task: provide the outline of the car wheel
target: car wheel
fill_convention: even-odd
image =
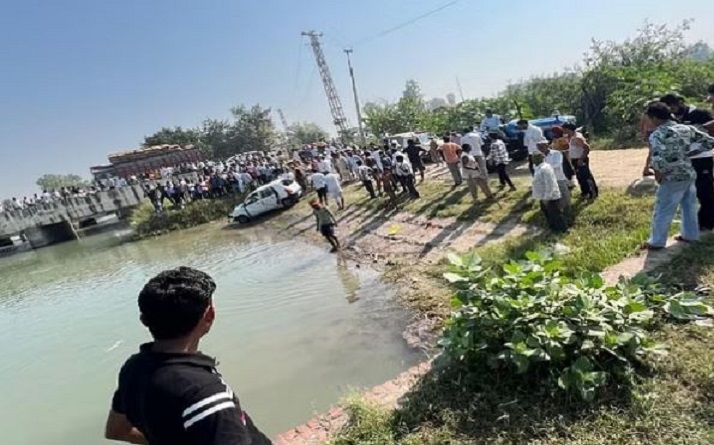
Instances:
[[[287,208],[294,206],[297,202],[296,198],[292,197],[287,197],[282,200],[282,205]]]
[[[244,215],[241,215],[237,217],[234,220],[241,224],[245,224],[249,222],[250,220],[251,219]]]

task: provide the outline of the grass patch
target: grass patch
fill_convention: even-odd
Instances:
[[[640,244],[645,241],[649,233],[653,201],[652,197],[632,197],[618,189],[603,189],[598,199],[591,203],[576,199],[573,204],[574,222],[568,234],[556,235],[547,230],[535,235],[512,238],[477,249],[478,254],[490,265],[499,265],[513,258],[520,258],[528,250],[538,250],[559,243],[570,249],[570,253],[562,258],[565,270],[572,272],[583,270],[598,272],[609,266],[613,265],[635,252]],[[533,210],[523,215],[521,221],[544,228],[545,222],[541,213]]]
[[[636,140],[620,141],[610,136],[597,137],[597,136],[590,139],[590,144],[593,150],[614,150],[635,149],[642,148],[646,145],[644,141]]]

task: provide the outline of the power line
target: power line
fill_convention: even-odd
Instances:
[[[373,36],[362,39],[350,45],[352,47],[383,37],[391,33],[406,27],[416,22],[439,12],[447,8],[452,6],[461,0],[453,0],[437,8],[420,15],[402,23],[396,26],[383,31]]]

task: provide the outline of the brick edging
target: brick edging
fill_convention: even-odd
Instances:
[[[332,408],[325,413],[317,415],[305,423],[276,436],[274,440],[274,445],[319,445],[325,442],[347,424],[349,420],[349,414],[344,408],[337,406]],[[427,373],[431,368],[431,361],[426,361],[409,369],[393,379],[372,388],[362,394],[365,399],[382,407],[389,408],[396,408],[401,398],[411,389],[418,379]]]

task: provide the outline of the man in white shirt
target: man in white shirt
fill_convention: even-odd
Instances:
[[[325,157],[326,156],[321,156],[318,165],[319,171],[324,174],[327,174],[333,172],[332,163],[329,158]]]
[[[398,152],[399,154],[395,156],[395,173],[401,178],[401,182],[406,190],[409,192],[411,198],[416,199],[420,198],[420,195],[415,186],[415,178],[412,166],[401,152]]]
[[[537,143],[544,138],[543,131],[538,127],[529,123],[526,119],[522,119],[517,122],[517,128],[524,132],[523,144],[527,147],[529,158],[529,169],[532,175],[534,174],[534,166],[532,158],[533,154],[538,152]]]
[[[548,140],[544,138],[538,143],[538,151],[543,154],[545,163],[549,164],[552,168],[556,177],[560,194],[561,195],[560,202],[561,210],[565,216],[570,215],[571,207],[571,197],[569,187],[569,182],[563,171],[563,156],[561,152],[550,148],[550,145]]]
[[[540,202],[541,209],[545,215],[551,230],[558,233],[562,233],[567,232],[567,225],[561,211],[560,202],[561,195],[555,173],[551,165],[545,162],[543,154],[539,152],[535,152],[532,156],[534,167],[534,171],[532,189],[533,198]]]
[[[480,171],[487,176],[487,165],[482,148],[484,144],[480,133],[475,129],[469,131],[467,128],[460,140],[460,145],[468,144],[471,148],[470,154],[478,163]]]
[[[325,181],[328,195],[334,199],[336,203],[339,211],[344,209],[344,201],[341,184],[340,178],[339,174],[335,173],[330,173],[325,176]]]
[[[316,169],[310,177],[310,181],[314,190],[316,191],[319,200],[323,205],[327,205],[327,185],[325,175],[318,171]]]
[[[480,124],[480,131],[488,132],[493,131],[499,131],[501,123],[500,116],[493,114],[492,109],[485,109],[485,116],[482,120]]]

